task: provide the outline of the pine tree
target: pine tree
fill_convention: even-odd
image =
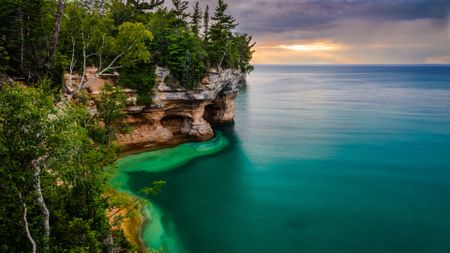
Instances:
[[[235,19],[230,15],[226,14],[226,12],[228,8],[228,4],[227,4],[222,0],[218,0],[218,4],[215,10],[214,17],[213,15],[212,20],[216,22],[211,26],[211,30],[217,30],[227,35],[231,34],[231,32],[238,24]]]
[[[201,12],[199,5],[199,2],[197,1],[194,7],[193,13],[191,19],[191,28],[194,35],[199,36],[200,27],[201,17],[202,19]]]
[[[178,0],[172,0],[173,7],[172,12],[174,13],[175,17],[179,19],[184,22],[186,22],[186,20],[189,15],[186,11],[188,8],[188,1]]]
[[[149,1],[143,0],[128,0],[127,3],[128,4],[134,6],[135,9],[139,12],[144,13],[145,11],[152,10],[157,7],[163,4],[164,2],[164,0],[153,0]]]
[[[217,68],[220,69],[230,48],[232,48],[233,39],[233,35],[232,30],[238,25],[235,19],[230,15],[226,14],[228,6],[223,0],[219,0],[212,19],[214,22],[211,27],[209,31],[208,35],[210,42],[210,48],[209,54],[212,65],[217,65]]]
[[[209,22],[209,6],[207,5],[204,13],[203,20],[203,29],[204,39],[206,42],[208,38]]]

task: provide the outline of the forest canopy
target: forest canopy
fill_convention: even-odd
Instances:
[[[228,14],[228,6],[223,0],[219,0],[215,9],[210,13],[208,5],[203,11],[198,2],[191,4],[187,1],[171,0],[171,8],[165,7],[162,0],[75,0],[71,1],[57,0],[2,0],[0,7],[0,66],[0,72],[29,83],[37,82],[46,76],[51,78],[56,87],[63,83],[63,73],[79,73],[85,82],[84,75],[88,66],[98,67],[98,76],[114,72],[120,73],[120,84],[125,87],[136,89],[142,94],[149,93],[154,84],[154,71],[156,66],[166,67],[170,69],[172,78],[178,85],[189,89],[195,87],[210,68],[220,69],[231,68],[247,72],[252,70],[250,63],[253,45],[251,36],[234,32],[238,24],[234,18]]]

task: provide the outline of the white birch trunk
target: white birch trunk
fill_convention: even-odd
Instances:
[[[32,253],[36,253],[36,244],[34,240],[31,235],[29,228],[29,225],[27,217],[27,212],[28,210],[25,202],[22,197],[22,195],[23,194],[19,193],[19,198],[22,203],[23,209],[23,219],[26,235],[32,246]]]
[[[44,218],[44,222],[43,226],[44,230],[44,241],[48,240],[50,236],[50,213],[45,203],[42,192],[41,185],[40,175],[41,169],[38,160],[34,160],[32,163],[33,175],[33,186],[34,190],[37,195],[36,203],[38,206]]]

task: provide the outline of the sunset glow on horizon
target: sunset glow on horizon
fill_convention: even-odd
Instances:
[[[360,0],[356,1],[338,0],[284,0],[280,1],[266,0],[228,0],[230,12],[240,24],[237,32],[244,32],[252,35],[256,44],[254,57],[252,63],[257,64],[428,64],[450,64],[450,0]],[[202,0],[200,4],[214,6],[214,0]]]
[[[309,44],[303,44],[283,45],[278,45],[272,48],[275,48],[284,49],[302,52],[309,52],[330,51],[335,51],[340,49],[339,45],[328,43],[311,43]]]

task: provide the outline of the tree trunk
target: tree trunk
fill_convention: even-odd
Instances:
[[[224,54],[222,56],[220,61],[218,65],[218,70],[220,73],[221,69],[221,66],[225,57],[226,53],[224,51]]]
[[[108,236],[105,238],[104,243],[107,249],[107,252],[109,253],[113,253],[114,243],[113,237],[112,235],[112,231],[109,231]]]
[[[44,230],[44,242],[46,245],[44,248],[48,247],[47,243],[49,239],[50,235],[50,213],[45,203],[42,192],[41,185],[40,175],[41,169],[38,160],[34,160],[32,163],[33,175],[33,185],[35,193],[37,196],[36,204],[38,205],[42,214],[44,218],[44,222],[43,226]]]
[[[73,70],[75,62],[75,47],[76,43],[73,37],[72,38],[72,51],[71,62],[69,68],[69,72],[68,89],[71,94],[73,91],[72,89],[71,91],[73,80]]]
[[[31,235],[29,228],[29,224],[27,218],[27,212],[28,210],[25,202],[22,197],[22,195],[23,194],[19,193],[19,198],[22,203],[23,209],[23,219],[26,235],[28,239],[32,245],[32,253],[36,253],[36,244],[34,240]]]
[[[83,52],[83,71],[82,75],[78,89],[79,90],[81,90],[83,88],[84,84],[83,84],[85,79],[86,71],[86,64],[87,60],[86,49],[86,43],[84,34],[84,30],[82,28],[82,34]]]
[[[57,7],[57,12],[55,16],[55,29],[53,34],[49,51],[48,61],[49,69],[53,63],[54,53],[56,49],[59,37],[61,27],[62,17],[64,9],[64,0],[58,0]]]
[[[21,41],[20,58],[20,63],[21,71],[23,71],[24,61],[24,32],[23,21],[22,10],[23,9],[19,8],[19,12],[20,26],[20,37]]]
[[[83,76],[81,80],[80,86],[79,88],[80,90],[102,75],[107,71],[111,69],[116,69],[122,67],[120,66],[114,66],[115,62],[121,58],[126,52],[130,51],[133,47],[133,45],[130,45],[128,49],[123,52],[122,52],[113,59],[108,66],[103,69],[102,70],[98,69],[98,73],[93,77],[95,78],[89,79],[84,85],[84,80],[85,70],[83,72]],[[83,69],[85,69],[85,62],[84,61],[84,65]],[[85,59],[88,57],[84,57]],[[83,54],[85,55],[84,51]]]

